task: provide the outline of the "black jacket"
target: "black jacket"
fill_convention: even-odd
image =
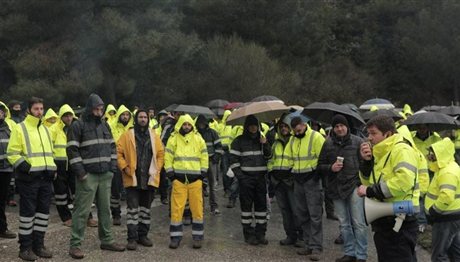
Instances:
[[[73,122],[67,134],[67,154],[71,169],[76,176],[83,176],[87,173],[104,173],[109,171],[114,172],[117,170],[117,162],[116,147],[109,125],[101,118],[97,118],[91,113],[94,107],[103,103],[100,97],[95,94],[91,94],[87,103],[83,118]]]
[[[260,141],[260,124],[259,127],[259,131],[254,138],[252,137],[248,130],[247,122],[245,122],[243,134],[237,137],[231,144],[230,157],[230,167],[239,180],[244,174],[251,175],[267,174],[267,162],[271,155],[271,148],[269,143],[261,144]]]
[[[346,199],[360,183],[359,172],[359,162],[360,164],[359,152],[360,144],[364,141],[359,137],[349,133],[342,139],[336,137],[332,131],[331,136],[326,139],[320,154],[318,162],[318,169],[317,169],[321,176],[325,176],[327,180],[327,187],[326,194],[332,199]],[[336,173],[332,172],[331,167],[336,160],[338,156],[344,157],[344,165],[341,171]]]
[[[8,125],[4,120],[0,125],[0,172],[12,172],[13,170],[11,164],[8,162],[7,157],[7,148],[11,132]]]
[[[198,132],[199,132],[206,144],[209,158],[211,159],[214,164],[218,163],[220,159],[224,152],[222,147],[221,140],[216,130],[210,128],[207,120],[203,115],[199,115],[196,121],[196,124]],[[201,122],[205,123],[206,127],[203,129],[198,128],[198,123]]]

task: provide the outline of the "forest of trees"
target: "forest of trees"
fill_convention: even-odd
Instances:
[[[408,103],[415,108],[430,104],[447,105],[459,101],[460,69],[460,1],[451,0],[192,0],[2,0],[0,4],[0,100],[7,102],[11,99],[25,100],[32,95],[43,97],[49,107],[63,104],[83,105],[91,92],[97,92],[108,103],[132,105],[155,105],[158,109],[173,103],[202,104],[211,99],[221,98],[233,101],[247,101],[256,96],[266,94],[277,96],[290,104],[306,105],[314,101],[327,101],[360,104],[367,99],[378,97],[389,99],[398,106]]]

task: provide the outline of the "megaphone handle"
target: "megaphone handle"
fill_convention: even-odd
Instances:
[[[400,228],[401,228],[406,216],[406,214],[396,214],[395,223],[394,228],[393,226],[393,231],[398,232],[399,232]]]

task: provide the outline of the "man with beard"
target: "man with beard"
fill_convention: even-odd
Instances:
[[[17,127],[13,129],[11,135],[7,150],[8,161],[12,164],[15,169],[17,176],[16,183],[18,191],[20,195],[19,229],[20,258],[27,261],[36,261],[38,257],[45,258],[52,258],[52,253],[44,246],[44,237],[47,230],[52,193],[52,182],[56,174],[56,166],[53,157],[53,146],[50,137],[49,131],[42,123],[42,119],[44,111],[43,100],[33,96],[29,101],[28,109],[29,114],[23,122],[19,123]]]
[[[294,117],[291,121],[291,126],[295,135],[289,141],[286,152],[287,156],[292,161],[291,165],[294,176],[294,195],[296,203],[296,207],[295,214],[303,231],[305,244],[305,248],[297,253],[300,255],[309,255],[311,261],[317,261],[321,259],[323,235],[322,224],[322,188],[320,178],[316,170],[319,156],[325,139],[319,132],[313,130],[303,121],[301,117]]]
[[[295,202],[294,199],[294,178],[291,172],[290,160],[285,153],[288,142],[291,136],[291,131],[290,126],[283,121],[283,116],[275,126],[276,132],[277,132],[275,140],[272,147],[272,157],[268,164],[269,176],[275,192],[276,200],[280,208],[283,220],[283,226],[287,237],[280,241],[280,245],[296,245],[297,241],[303,238],[301,231],[294,213]]]
[[[154,196],[154,189],[159,187],[160,171],[164,162],[164,148],[158,135],[156,135],[155,131],[149,128],[149,118],[146,110],[139,109],[134,116],[134,127],[122,135],[118,141],[117,146],[118,166],[122,173],[123,183],[127,193],[127,217],[128,239],[127,250],[137,250],[137,243],[149,247],[153,245],[152,241],[147,237],[150,227],[151,220],[150,215],[150,209]]]
[[[208,170],[208,155],[205,142],[201,136],[196,130],[193,124],[194,120],[187,114],[181,116],[175,126],[173,133],[168,140],[165,152],[165,169],[167,177],[172,181],[170,235],[171,241],[169,247],[174,250],[179,247],[183,234],[183,224],[182,220],[185,207],[187,200],[189,201],[193,219],[192,226],[193,248],[200,249],[204,234],[203,213],[202,181]]]
[[[209,167],[207,177],[209,188],[209,199],[211,211],[212,215],[216,215],[220,214],[216,200],[216,180],[218,169],[218,165],[220,161],[221,157],[223,153],[221,141],[218,134],[215,130],[210,128],[208,120],[203,115],[199,115],[196,122],[198,128],[198,132],[200,133],[206,144],[208,153],[209,161]],[[202,190],[206,190],[205,186]]]
[[[121,171],[117,170],[112,178],[111,195],[110,205],[112,216],[113,221],[113,225],[121,226],[121,206],[120,208],[121,193],[123,185],[122,184]],[[117,143],[122,134],[131,128],[133,124],[132,114],[126,106],[122,105],[118,108],[116,116],[114,120],[111,124],[111,129],[114,141]]]
[[[253,115],[248,115],[245,120],[243,134],[238,136],[231,144],[230,157],[230,167],[239,181],[239,192],[241,211],[241,219],[245,241],[251,245],[259,245],[257,244],[267,245],[268,243],[265,237],[267,226],[267,185],[266,181],[267,167],[267,161],[271,156],[271,148],[266,138],[262,135],[259,120]],[[255,218],[255,228],[251,224]]]
[[[67,134],[67,147],[66,149],[69,162],[72,171],[77,178],[76,185],[75,206],[72,215],[72,230],[70,244],[69,254],[72,258],[79,259],[83,258],[84,254],[81,250],[81,242],[83,242],[86,225],[86,221],[95,197],[98,214],[98,226],[99,238],[101,242],[100,248],[104,250],[117,251],[124,251],[125,247],[114,243],[110,220],[110,190],[113,173],[118,170],[117,165],[116,145],[113,140],[109,125],[102,119],[104,111],[104,104],[101,98],[95,94],[91,94],[88,100],[85,111],[81,119],[73,121]]]

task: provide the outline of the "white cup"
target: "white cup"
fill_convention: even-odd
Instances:
[[[342,163],[343,163],[344,159],[344,157],[342,157],[338,156],[337,158],[337,162]]]

